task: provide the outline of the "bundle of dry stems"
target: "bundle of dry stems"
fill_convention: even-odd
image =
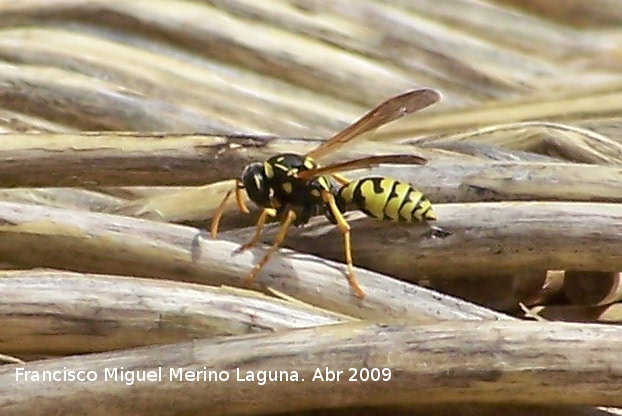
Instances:
[[[0,0],[0,262],[0,349],[6,364],[0,367],[0,408],[3,414],[182,415],[199,414],[329,414],[550,415],[612,415],[622,406],[622,313],[622,77],[618,58],[622,4],[615,0],[575,1],[286,0],[186,0],[92,1]],[[325,218],[313,218],[305,228],[295,229],[249,289],[241,281],[267,249],[266,244],[238,254],[236,248],[253,234],[257,211],[242,215],[233,201],[227,205],[218,240],[206,233],[217,205],[246,165],[287,150],[304,154],[388,96],[423,85],[441,91],[444,99],[437,105],[365,135],[320,161],[326,163],[382,153],[417,153],[429,161],[423,166],[386,165],[347,173],[348,179],[379,174],[411,183],[433,202],[439,227],[452,233],[435,239],[424,224],[394,225],[350,211],[355,272],[367,296],[361,301],[353,296],[344,275],[342,236]],[[16,378],[16,368],[32,371],[71,369],[97,372],[119,367],[143,371],[172,368],[193,372],[271,371],[298,372],[305,382],[240,382],[234,378],[213,382],[141,382],[39,383]],[[349,368],[390,369],[389,381],[348,381]],[[317,368],[346,371],[339,382],[311,382]],[[262,242],[270,244],[278,228],[267,226]]]

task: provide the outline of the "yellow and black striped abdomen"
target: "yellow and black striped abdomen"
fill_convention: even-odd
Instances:
[[[338,205],[344,208],[352,204],[369,216],[378,219],[396,222],[408,222],[437,220],[430,201],[420,192],[416,190],[410,185],[393,179],[382,177],[369,177],[350,182],[339,190],[336,196]]]

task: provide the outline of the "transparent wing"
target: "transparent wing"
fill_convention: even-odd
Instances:
[[[429,106],[437,102],[441,99],[440,93],[433,89],[425,88],[408,91],[392,97],[384,101],[368,112],[356,121],[314,149],[309,152],[306,156],[316,159],[339,148],[348,142],[364,133],[375,129],[399,118],[413,113]]]
[[[412,164],[423,165],[427,163],[426,159],[420,156],[403,154],[394,154],[390,155],[370,156],[329,165],[299,172],[296,175],[297,178],[307,180],[317,176],[328,175],[351,170],[360,169],[376,166],[383,164]]]

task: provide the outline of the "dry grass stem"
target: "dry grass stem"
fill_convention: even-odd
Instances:
[[[61,355],[114,350],[156,344],[163,344],[202,338],[327,325],[353,320],[342,315],[337,315],[324,310],[277,300],[252,291],[229,288],[215,288],[207,286],[160,280],[40,270],[0,272],[0,314],[3,324],[0,340],[4,354],[21,354]]]
[[[294,416],[366,414],[469,416],[614,416],[621,409],[588,406],[622,406],[620,275],[622,271],[622,41],[620,1],[411,0],[108,0],[0,0],[0,189],[0,262],[0,414],[126,415],[283,414]],[[306,227],[292,227],[283,245],[247,288],[243,282],[274,240],[276,224],[268,223],[260,244],[242,253],[239,248],[253,233],[258,209],[250,203],[251,215],[241,214],[232,197],[226,208],[216,240],[207,232],[216,207],[247,165],[287,151],[304,155],[390,96],[423,86],[440,91],[441,102],[368,133],[316,161],[322,165],[378,154],[415,154],[428,160],[426,166],[386,165],[344,173],[346,177],[385,176],[409,183],[429,197],[438,218],[435,223],[395,225],[348,211],[355,274],[366,296],[357,300],[346,280],[343,236],[325,217],[313,218]],[[142,382],[104,381],[105,367],[137,370],[176,367],[188,370],[295,370],[305,374],[305,382]],[[328,367],[333,370],[363,367],[392,369],[392,379],[385,382],[310,382],[311,371]],[[14,378],[17,366],[38,369],[96,370],[101,377],[90,383],[24,381]]]
[[[453,234],[441,237],[428,226],[415,224],[397,225],[371,219],[358,212],[350,214],[347,218],[352,230],[354,261],[359,266],[389,274],[406,280],[417,281],[424,277],[443,277],[488,276],[522,272],[526,270],[622,270],[622,211],[618,204],[606,204],[541,202],[502,202],[496,203],[439,204],[434,208],[439,219],[435,225]],[[299,231],[290,233],[285,245],[296,250],[340,261],[343,257],[342,238],[334,226],[324,219],[318,218]],[[226,232],[240,241],[251,236],[251,228]],[[266,228],[263,241],[271,241],[275,228]]]
[[[55,268],[85,272],[148,277],[194,282],[212,285],[240,286],[265,248],[259,247],[244,253],[236,253],[238,244],[213,239],[205,232],[192,228],[124,217],[11,203],[0,203],[0,255],[19,265]],[[427,322],[442,319],[472,318],[477,319],[509,319],[504,316],[471,304],[361,269],[357,269],[358,278],[368,295],[364,301],[359,301],[352,294],[346,280],[343,265],[312,256],[283,251],[277,254],[258,276],[255,287],[269,286],[310,304],[358,318],[401,317]]]
[[[255,135],[227,136],[144,133],[136,132],[89,132],[77,134],[13,134],[4,136],[0,144],[0,156],[7,161],[0,166],[0,185],[6,187],[27,186],[115,186],[202,185],[239,176],[245,166],[252,161],[264,160],[277,153],[286,152],[306,153],[320,143],[316,140],[290,139]],[[420,150],[416,147],[396,144],[385,144],[382,153],[416,153],[429,160],[444,161],[476,161],[479,159],[454,152],[432,149]],[[353,149],[344,149],[326,158],[326,162],[378,154],[378,147],[370,143],[362,144]]]
[[[491,126],[463,133],[446,135],[439,138],[411,140],[408,143],[431,146],[452,144],[457,142],[482,143],[514,150],[530,151],[565,159],[570,161],[582,163],[620,165],[622,161],[622,143],[590,130],[556,123],[536,122],[525,122]]]
[[[122,415],[130,408],[135,415],[197,414],[208,409],[222,415],[244,414],[255,415],[297,410],[382,405],[390,398],[391,405],[414,406],[456,403],[546,405],[598,405],[621,406],[621,379],[615,376],[619,370],[619,356],[622,352],[622,329],[610,326],[548,323],[493,322],[448,322],[439,324],[418,326],[359,323],[289,331],[284,333],[203,341],[31,363],[19,366],[29,371],[60,370],[68,366],[75,370],[96,371],[99,380],[87,384],[65,383],[38,383],[15,381],[16,365],[0,367],[0,383],[5,387],[0,394],[0,402],[5,402],[4,414],[43,413],[61,409],[64,414],[74,414],[88,408],[92,415]],[[135,383],[130,390],[124,381],[104,381],[105,369],[121,367],[152,371],[162,368],[162,381]],[[191,372],[224,371],[229,375],[229,381],[169,381],[170,368]],[[389,368],[391,375],[388,381],[350,382],[351,368]],[[264,385],[257,382],[258,371],[276,371],[298,372],[299,382],[270,382]],[[339,381],[312,381],[318,368],[321,374],[326,368],[344,371]],[[237,376],[238,368],[243,377],[252,370],[256,381],[246,381],[241,389]],[[112,402],[104,399],[113,393],[116,399]],[[322,399],[330,392],[331,401]]]

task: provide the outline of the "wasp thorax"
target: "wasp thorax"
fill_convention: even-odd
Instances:
[[[248,165],[241,174],[241,179],[248,196],[254,203],[260,207],[267,207],[271,206],[270,201],[270,188],[267,183],[262,163],[257,162]]]

